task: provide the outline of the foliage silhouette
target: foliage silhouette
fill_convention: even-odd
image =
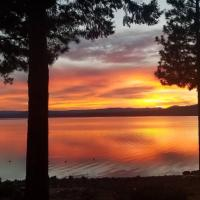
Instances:
[[[162,49],[160,51],[160,60],[159,65],[155,74],[160,80],[163,85],[176,85],[180,87],[185,87],[191,90],[197,87],[198,99],[198,123],[199,145],[199,170],[200,168],[200,78],[199,80],[200,74],[200,14],[200,0],[168,0],[167,3],[173,7],[166,12],[166,16],[167,24],[163,28],[163,34],[159,37],[155,37],[158,44],[162,45]]]
[[[39,198],[45,200],[49,199],[48,174],[48,86],[49,78],[48,65],[52,64],[60,54],[68,50],[68,45],[70,41],[79,42],[79,38],[83,38],[92,40],[101,37],[106,37],[114,33],[114,23],[113,25],[114,12],[119,9],[124,9],[125,13],[124,24],[129,25],[132,23],[152,25],[156,23],[160,15],[156,0],[153,0],[148,4],[143,3],[139,4],[130,0],[77,0],[73,1],[69,0],[48,0],[44,1],[28,0],[2,0],[0,10],[0,51],[1,55],[0,68],[0,74],[6,83],[12,83],[13,79],[10,75],[12,72],[21,70],[28,71],[28,95],[29,99],[28,106],[28,122],[27,145],[26,176],[26,199],[32,200]]]

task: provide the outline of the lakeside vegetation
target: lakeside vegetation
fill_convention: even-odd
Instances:
[[[89,179],[84,177],[80,178],[74,178],[72,177],[60,179],[53,177],[50,180],[50,199],[53,200],[134,200],[198,200],[200,197],[200,180],[198,176],[183,175],[185,176],[171,176],[149,177],[121,178],[107,178]],[[23,195],[25,186],[25,181],[6,181],[0,183],[0,199],[11,200],[19,200],[23,199]]]

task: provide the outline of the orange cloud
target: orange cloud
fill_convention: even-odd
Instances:
[[[89,68],[81,67],[68,67],[64,68],[50,68],[50,97],[49,108],[53,110],[83,109],[113,107],[166,107],[174,105],[181,105],[196,104],[196,91],[189,91],[174,86],[172,87],[163,87],[154,76],[153,73],[155,69],[154,67],[125,67],[95,68],[87,67]],[[27,110],[27,83],[26,78],[16,79],[13,85],[8,85],[0,84],[0,110]]]
[[[179,88],[175,86],[171,87],[162,87],[158,80],[154,77],[153,73],[155,69],[154,67],[140,67],[136,68],[126,67],[113,67],[111,68],[96,69],[92,68],[79,68],[57,69],[54,75],[52,69],[52,81],[50,85],[51,90],[50,97],[51,97],[50,106],[55,109],[77,109],[111,107],[166,107],[174,105],[181,105],[196,104],[196,96],[195,91],[190,92],[185,89]]]

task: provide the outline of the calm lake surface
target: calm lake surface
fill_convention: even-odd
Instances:
[[[66,177],[70,175],[75,176],[100,177],[123,177],[161,175],[180,174],[185,170],[193,170],[197,169],[198,163],[198,156],[197,117],[111,117],[109,118],[50,118],[50,136],[49,140],[50,144],[50,159],[49,164],[50,176]],[[0,121],[0,176],[3,180],[8,179],[23,179],[25,176],[25,161],[26,139],[26,119],[5,119]]]

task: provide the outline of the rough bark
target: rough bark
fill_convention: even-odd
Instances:
[[[28,14],[29,20],[29,64],[28,87],[28,96],[29,100],[28,105],[28,122],[27,145],[26,175],[26,191],[25,198],[28,200],[35,200],[37,199],[48,200],[49,198],[48,157],[48,87],[49,75],[47,57],[47,50],[46,27],[46,10],[40,6],[33,2],[30,8],[31,8]]]

